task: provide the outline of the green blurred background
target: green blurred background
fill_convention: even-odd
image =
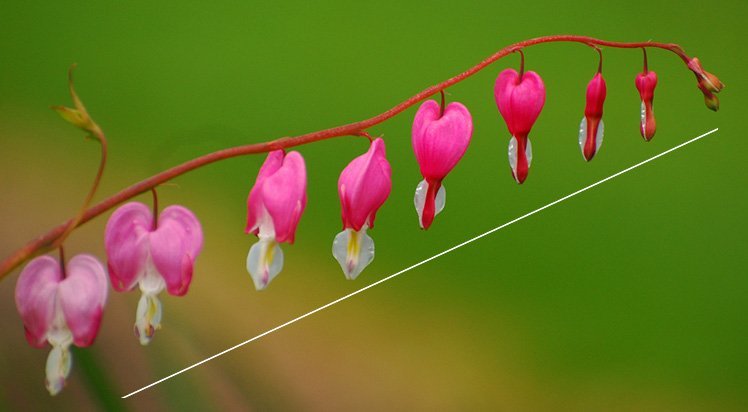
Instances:
[[[409,141],[414,107],[370,131],[384,135],[393,172],[393,191],[370,234],[376,241],[377,259],[356,281],[347,282],[330,252],[332,239],[341,228],[335,181],[345,164],[366,149],[365,139],[346,137],[302,147],[309,173],[309,203],[292,248],[285,245],[286,267],[266,292],[257,293],[243,265],[253,238],[244,234],[246,196],[264,157],[245,157],[218,163],[179,178],[159,190],[162,202],[188,205],[202,219],[206,241],[189,294],[181,299],[164,295],[164,324],[149,347],[141,347],[131,332],[139,293],[111,293],[98,339],[92,347],[77,351],[69,387],[52,399],[43,386],[46,351],[28,347],[12,298],[18,271],[0,283],[0,410],[406,409],[453,410],[745,410],[748,406],[748,365],[746,193],[745,86],[746,2],[578,1],[565,6],[556,2],[241,2],[5,2],[0,15],[0,253],[4,257],[35,236],[76,213],[98,163],[98,148],[46,107],[69,102],[65,78],[68,65],[77,61],[77,90],[110,139],[110,161],[98,200],[146,176],[208,151],[321,129],[376,115],[430,85],[451,77],[509,43],[546,34],[583,34],[611,40],[678,42],[727,84],[719,114],[706,109],[692,75],[675,55],[657,50],[650,52],[650,67],[660,75],[654,104],[659,132],[648,144],[638,134],[639,99],[633,82],[642,65],[638,50],[606,50],[604,71],[609,90],[605,108],[606,141],[592,163],[581,160],[576,130],[583,112],[585,87],[598,65],[595,51],[577,44],[540,45],[526,50],[527,66],[543,75],[547,89],[547,104],[533,130],[534,162],[528,181],[520,187],[511,179],[505,154],[509,136],[492,99],[493,82],[500,69],[518,66],[517,56],[509,56],[447,92],[470,108],[476,125],[472,143],[461,164],[447,177],[448,205],[428,232],[419,230],[411,196],[420,178]],[[718,126],[719,132],[315,315],[124,401],[119,397],[350,292]],[[82,227],[65,243],[69,254],[91,252],[102,258],[105,216]]]

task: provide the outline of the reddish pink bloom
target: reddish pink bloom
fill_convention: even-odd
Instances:
[[[95,257],[88,255],[77,255],[67,263],[64,273],[59,262],[52,257],[44,256],[34,258],[23,270],[18,279],[15,292],[16,305],[23,322],[27,341],[34,347],[43,347],[47,341],[53,347],[47,359],[46,374],[46,386],[51,395],[56,395],[64,386],[72,365],[72,359],[68,348],[72,344],[83,348],[92,344],[98,332],[108,291],[108,284],[104,267]]]
[[[636,76],[635,83],[640,95],[641,101],[640,131],[642,136],[646,141],[650,141],[654,137],[656,130],[656,123],[653,108],[654,91],[657,84],[657,74],[653,71],[645,71]]]
[[[520,185],[526,179],[532,160],[532,148],[528,135],[543,107],[545,102],[545,90],[543,82],[540,76],[531,70],[520,75],[514,69],[506,69],[500,73],[496,81],[494,91],[495,99],[499,110],[506,123],[511,136],[508,151],[509,162],[513,176]]]
[[[341,173],[338,183],[338,191],[342,208],[343,231],[336,236],[333,243],[333,255],[340,264],[347,279],[355,279],[361,272],[374,258],[374,242],[366,233],[368,228],[373,228],[377,210],[383,205],[391,191],[391,169],[386,157],[384,140],[378,138],[371,143],[367,152],[351,161]]]
[[[606,84],[602,75],[599,71],[589,83],[586,92],[586,99],[585,114],[580,124],[579,133],[579,145],[585,160],[590,161],[598,151],[603,142],[604,128],[604,122],[602,121],[603,111],[603,106],[606,95]]]
[[[251,190],[247,202],[248,208],[246,232],[257,235],[260,240],[251,248],[247,258],[247,268],[253,279],[257,290],[263,290],[282,268],[283,255],[278,243],[293,243],[296,229],[307,202],[306,187],[306,170],[304,160],[300,153],[293,151],[287,154],[281,149],[269,153],[258,174],[255,184]]]
[[[453,102],[445,107],[443,114],[438,103],[433,100],[427,100],[420,106],[415,116],[412,128],[412,145],[424,180],[420,182],[416,190],[414,203],[419,216],[419,222],[422,228],[428,229],[432,223],[435,216],[444,208],[446,194],[442,181],[451,170],[455,167],[466,151],[471,139],[473,127],[471,114],[465,106],[457,102]]]
[[[146,205],[138,202],[131,202],[120,207],[112,215],[107,224],[105,236],[105,244],[108,260],[109,274],[113,288],[118,292],[131,291],[137,284],[143,292],[137,309],[135,332],[144,346],[149,343],[155,331],[160,328],[162,309],[157,295],[165,289],[170,295],[181,296],[187,293],[193,274],[195,260],[202,249],[203,237],[201,225],[193,213],[182,206],[174,205],[165,208],[156,219]]]

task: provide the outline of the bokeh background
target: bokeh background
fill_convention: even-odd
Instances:
[[[253,238],[244,234],[246,198],[263,156],[236,158],[184,175],[158,190],[163,204],[180,203],[194,210],[203,223],[206,241],[189,294],[181,299],[164,295],[163,327],[149,347],[141,347],[131,332],[139,293],[111,293],[99,336],[92,348],[77,350],[69,386],[56,398],[49,397],[43,385],[46,351],[27,346],[12,297],[18,270],[0,284],[0,410],[385,410],[745,410],[748,406],[748,303],[746,211],[745,22],[748,8],[743,1],[621,2],[356,2],[5,2],[0,17],[0,255],[6,256],[33,237],[73,215],[86,192],[98,161],[98,148],[46,107],[68,103],[66,69],[77,61],[77,90],[110,139],[110,162],[97,200],[154,173],[211,150],[316,130],[376,115],[428,86],[456,74],[509,43],[541,35],[575,33],[622,41],[670,41],[679,43],[727,84],[718,114],[706,109],[693,77],[674,54],[651,50],[649,66],[659,74],[655,105],[659,132],[648,144],[638,134],[639,99],[633,82],[642,62],[639,50],[604,50],[607,85],[605,145],[590,164],[581,160],[576,131],[583,112],[585,87],[597,67],[597,53],[581,44],[545,44],[526,50],[527,67],[542,74],[547,86],[547,104],[532,132],[534,163],[527,183],[518,187],[510,177],[505,154],[509,136],[495,106],[491,90],[498,71],[519,64],[512,55],[449,90],[449,99],[464,102],[474,115],[474,139],[461,164],[447,177],[448,205],[429,232],[419,230],[411,196],[420,178],[410,145],[411,109],[370,131],[385,138],[394,178],[393,190],[371,233],[377,246],[375,262],[355,281],[346,281],[329,250],[341,227],[335,181],[344,165],[367,148],[364,138],[345,137],[301,147],[309,173],[309,202],[293,247],[284,246],[287,266],[266,292],[257,293],[243,265]],[[124,401],[119,397],[496,226],[718,126],[720,132],[315,315]],[[90,252],[104,259],[102,243],[107,214],[76,231],[66,243],[68,254]]]

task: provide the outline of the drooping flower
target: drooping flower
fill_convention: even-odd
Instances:
[[[342,213],[343,229],[334,239],[332,249],[333,255],[339,263],[347,279],[351,280],[356,278],[367,265],[373,260],[375,251],[373,239],[366,234],[368,228],[373,228],[377,211],[383,204],[391,192],[391,169],[386,157],[384,140],[377,138],[372,142],[368,151],[352,160],[341,173],[338,182],[338,192],[341,204]]]
[[[588,84],[586,95],[586,99],[585,114],[580,124],[578,137],[580,149],[585,160],[591,161],[602,145],[604,132],[604,123],[602,119],[603,113],[603,106],[606,95],[606,84],[601,72],[598,72]]]
[[[654,137],[656,130],[656,123],[653,108],[654,91],[657,84],[657,76],[654,71],[647,70],[638,74],[635,80],[636,87],[639,92],[641,100],[640,129],[641,135],[646,141],[650,141]]]
[[[165,208],[158,216],[154,216],[146,205],[138,202],[131,202],[120,207],[112,215],[107,224],[105,236],[105,246],[108,259],[109,274],[113,288],[119,292],[131,291],[138,284],[142,293],[137,309],[134,330],[142,345],[147,345],[161,325],[162,307],[157,295],[165,289],[171,295],[182,296],[187,293],[192,279],[195,260],[203,247],[203,235],[200,223],[193,213],[185,207],[174,205]]]
[[[296,229],[307,202],[306,187],[306,170],[304,160],[300,153],[293,151],[287,154],[281,149],[269,153],[259,172],[255,183],[249,194],[247,202],[248,209],[246,233],[256,234],[260,240],[251,247],[247,257],[247,269],[251,276],[258,291],[264,289],[280,271],[283,265],[283,254],[278,243],[293,243]]]
[[[73,257],[65,266],[64,271],[57,259],[47,256],[41,256],[34,259],[24,268],[18,279],[15,292],[16,305],[24,325],[26,339],[31,346],[42,348],[47,342],[53,347],[47,358],[45,384],[51,395],[55,395],[61,391],[72,367],[72,356],[69,349],[71,344],[81,347],[87,347],[93,343],[98,332],[108,291],[108,284],[104,266],[94,257],[86,254]]]
[[[455,167],[466,151],[471,139],[473,127],[471,114],[465,106],[457,102],[450,103],[443,111],[437,102],[433,100],[427,100],[420,106],[415,116],[412,128],[412,144],[421,173],[424,178],[417,186],[414,201],[419,218],[419,223],[422,228],[428,229],[432,223],[435,215],[441,212],[445,206],[446,194],[442,181],[451,170]]]
[[[718,111],[719,107],[719,99],[715,94],[720,92],[724,88],[724,84],[713,74],[704,70],[698,58],[694,57],[688,63],[688,67],[696,76],[698,83],[698,87],[702,92],[704,96],[706,106],[713,111]]]
[[[512,69],[506,69],[500,73],[496,81],[494,91],[495,99],[499,110],[506,123],[511,136],[508,151],[508,156],[512,174],[516,181],[521,184],[526,179],[532,160],[532,148],[528,135],[533,125],[540,113],[545,103],[545,89],[544,84],[540,76],[532,71],[525,72],[521,75]]]

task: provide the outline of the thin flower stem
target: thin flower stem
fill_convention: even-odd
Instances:
[[[239,156],[261,153],[303,145],[322,140],[349,135],[360,136],[362,132],[395,116],[421,101],[479,72],[491,64],[509,54],[533,45],[557,42],[571,42],[624,49],[643,48],[660,48],[674,53],[687,64],[690,58],[679,45],[670,43],[648,42],[617,42],[598,39],[586,36],[568,35],[555,35],[535,38],[519,42],[502,49],[465,71],[440,83],[427,88],[380,114],[364,120],[293,137],[283,137],[275,140],[224,149],[198,157],[164,171],[132,185],[89,208],[78,218],[74,218],[55,227],[34,239],[13,253],[0,263],[0,280],[4,279],[11,271],[29,259],[52,249],[60,237],[67,234],[67,229],[73,229],[104,213],[121,203],[147,191],[156,186],[188,172],[215,162]]]
[[[152,229],[155,231],[158,227],[158,218],[159,214],[158,201],[158,196],[157,194],[156,187],[152,187],[151,190],[152,196],[152,200],[153,220]]]
[[[62,278],[63,279],[67,278],[65,263],[65,256],[64,249],[63,245],[60,245],[58,249],[59,249],[59,262],[61,270]]]
[[[642,48],[643,56],[643,70],[644,74],[647,74],[648,72],[648,61],[646,48]]]
[[[439,117],[441,118],[444,114],[445,110],[445,95],[444,90],[440,90],[441,103],[440,104],[440,113]]]
[[[519,76],[519,80],[521,83],[524,72],[525,64],[525,58],[523,50],[520,48],[515,51],[520,54],[521,58]]]
[[[107,142],[103,133],[99,132],[92,138],[96,140],[100,143],[101,153],[101,157],[98,170],[91,187],[77,215],[73,219],[68,222],[66,227],[62,234],[53,242],[52,247],[61,246],[64,241],[81,222],[98,188],[106,165],[107,157]]]

